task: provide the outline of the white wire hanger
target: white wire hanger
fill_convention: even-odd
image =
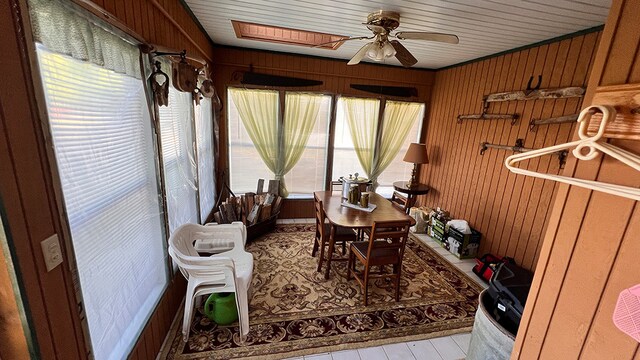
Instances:
[[[600,105],[593,105],[582,110],[578,118],[579,128],[578,133],[580,140],[512,155],[506,158],[505,166],[513,173],[555,181],[603,192],[640,201],[640,188],[626,186],[551,174],[541,173],[516,167],[516,163],[541,156],[555,153],[562,150],[573,148],[572,153],[578,160],[592,160],[603,153],[622,162],[640,172],[640,156],[605,142],[598,142],[603,136],[608,122],[616,117],[616,111],[612,106]],[[586,134],[591,117],[597,112],[601,112],[603,116],[597,133],[591,137]]]

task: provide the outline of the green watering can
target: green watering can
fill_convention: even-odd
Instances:
[[[204,305],[204,312],[207,317],[220,325],[228,325],[238,320],[238,315],[235,298],[235,293],[215,293],[210,295]]]

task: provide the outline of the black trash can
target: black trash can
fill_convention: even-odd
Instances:
[[[512,351],[515,338],[532,280],[532,274],[524,269],[511,264],[502,264],[491,278],[489,288],[481,293],[479,297],[479,306],[476,314],[467,360],[508,360]]]
[[[492,314],[495,320],[513,334],[516,335],[523,313],[525,304],[532,282],[533,274],[527,270],[513,264],[508,264],[502,263],[489,281],[488,295],[492,301],[489,310]]]

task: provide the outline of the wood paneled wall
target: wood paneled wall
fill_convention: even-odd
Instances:
[[[0,5],[0,41],[2,52],[0,63],[3,80],[0,84],[0,198],[6,217],[7,236],[15,251],[14,266],[24,287],[24,295],[28,300],[26,307],[30,316],[30,324],[41,359],[78,359],[86,357],[85,345],[75,299],[72,275],[66,262],[47,273],[40,245],[41,241],[56,233],[62,234],[52,186],[52,180],[35,103],[35,94],[29,69],[22,21],[16,4],[12,1],[2,1]]]
[[[640,283],[640,263],[637,258],[640,253],[640,206],[638,201],[561,184],[554,202],[535,277],[511,359],[640,359],[640,348],[638,343],[615,328],[612,319],[613,309],[620,291]],[[637,20],[640,10],[640,2],[633,0],[614,0],[596,56],[585,104],[589,104],[596,87],[640,82],[640,30]],[[636,187],[640,187],[640,173],[608,157],[600,157],[594,160],[578,162],[571,157],[563,175]],[[609,140],[615,145],[640,155],[639,141]]]
[[[0,173],[0,200],[6,214],[6,222],[15,251],[18,272],[23,283],[30,323],[35,336],[36,347],[41,359],[87,359],[86,344],[80,321],[67,254],[63,253],[64,263],[50,272],[46,271],[39,243],[56,232],[61,237],[62,228],[55,198],[54,186],[37,108],[37,91],[33,87],[29,56],[30,46],[25,38],[30,25],[22,23],[22,13],[26,13],[26,0],[3,1],[0,6],[0,30],[4,35],[0,40],[3,55],[0,60],[4,81],[0,83]],[[191,19],[179,0],[146,0],[136,1],[94,0],[95,5],[82,5],[100,16],[128,28],[134,36],[146,42],[176,49],[185,49],[190,53],[208,60],[213,59],[213,49],[206,36]],[[179,274],[172,280],[142,333],[131,355],[135,359],[154,359],[169,328],[172,318],[177,312],[186,287],[185,282]]]
[[[588,75],[599,33],[590,33],[560,41],[436,72],[428,120],[427,142],[430,163],[422,167],[420,181],[433,187],[430,193],[419,200],[421,204],[433,207],[438,206],[451,212],[454,218],[467,220],[471,226],[483,234],[480,251],[514,257],[517,263],[532,270],[537,259],[552,200],[557,186],[553,182],[516,176],[505,169],[504,160],[512,151],[489,149],[480,156],[480,142],[486,142],[513,146],[518,138],[524,139],[524,147],[539,148],[565,142],[572,137],[574,124],[560,124],[538,127],[533,132],[528,129],[530,120],[578,113],[581,105],[582,98],[548,100],[499,102],[490,104],[488,113],[503,114],[517,113],[521,117],[513,127],[508,120],[465,120],[461,125],[456,122],[458,114],[481,114],[483,95],[495,92],[526,89],[530,76],[542,75],[541,88],[576,86],[586,86]],[[560,172],[558,159],[549,157],[529,162],[528,168],[553,173]]]
[[[276,75],[297,77],[323,81],[322,85],[311,87],[291,88],[292,91],[312,91],[343,95],[371,97],[376,95],[350,88],[350,84],[366,84],[375,85],[416,87],[419,96],[410,100],[428,103],[431,96],[431,90],[435,72],[426,70],[384,66],[363,63],[357,66],[348,66],[346,60],[338,60],[237,48],[221,47],[215,49],[216,55],[214,60],[213,79],[225,107],[220,117],[220,149],[217,161],[219,171],[225,168],[228,175],[228,162],[226,120],[226,87],[231,86],[242,86],[239,82],[241,78],[239,73],[252,69],[256,72]],[[313,217],[313,200],[285,200],[280,218],[303,218]],[[218,184],[222,183],[223,179],[219,177]]]

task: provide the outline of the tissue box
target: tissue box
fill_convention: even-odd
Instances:
[[[464,234],[452,227],[449,227],[445,241],[441,244],[454,255],[460,259],[475,258],[479,248],[481,237],[481,233],[471,228],[471,234]]]

